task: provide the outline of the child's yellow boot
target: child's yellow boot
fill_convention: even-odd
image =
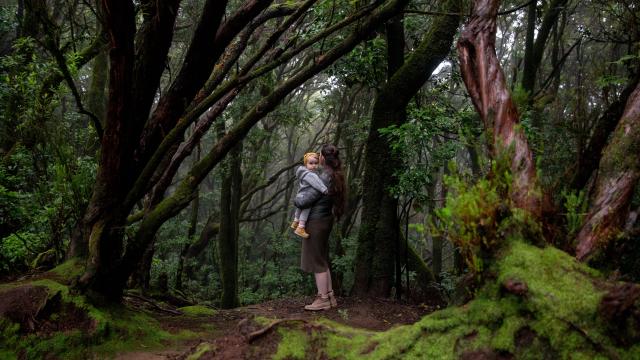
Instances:
[[[309,235],[305,230],[305,228],[301,227],[297,227],[294,232],[297,235],[305,239],[309,237]]]

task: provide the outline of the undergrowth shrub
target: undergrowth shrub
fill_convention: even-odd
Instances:
[[[445,183],[449,189],[446,199],[446,206],[436,211],[436,215],[440,222],[432,225],[435,233],[447,237],[459,250],[470,271],[475,274],[481,273],[485,267],[486,263],[507,239],[515,237],[533,238],[541,233],[539,224],[524,210],[515,207],[510,197],[512,178],[507,158],[491,161],[491,170],[488,176],[471,184],[464,176],[458,175],[445,176]],[[451,174],[458,174],[455,164],[450,164]]]

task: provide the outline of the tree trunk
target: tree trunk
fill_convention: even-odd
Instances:
[[[622,92],[619,99],[610,104],[604,112],[598,119],[592,134],[586,147],[579,155],[577,161],[576,168],[573,172],[574,175],[570,183],[573,189],[579,190],[584,188],[592,174],[596,171],[602,157],[603,151],[611,134],[615,129],[622,117],[625,107],[630,96],[638,84],[640,79],[640,72],[635,75]]]
[[[194,277],[195,267],[190,260],[199,256],[206,248],[212,240],[217,238],[220,229],[219,214],[213,212],[209,217],[198,238],[192,243],[190,245],[184,256],[184,278],[191,279]]]
[[[106,100],[106,90],[108,78],[108,58],[107,54],[104,50],[96,56],[93,63],[90,88],[87,97],[87,107],[98,119],[103,128],[104,124],[106,105],[105,98]]]
[[[132,123],[133,123],[134,104],[132,100],[134,53],[133,39],[135,32],[134,11],[133,4],[127,1],[105,1],[105,15],[110,33],[110,71],[109,98],[107,108],[107,120],[102,141],[100,163],[92,197],[81,225],[83,229],[77,234],[88,240],[89,256],[85,273],[79,280],[80,286],[92,288],[109,299],[119,299],[127,277],[121,278],[118,284],[113,283],[122,252],[123,228],[129,211],[120,208],[129,186],[132,182],[131,175],[124,175],[133,173],[131,154],[135,143]]]
[[[614,132],[609,144],[605,149],[599,165],[594,194],[588,214],[576,240],[577,244],[576,257],[583,261],[590,259],[604,246],[619,234],[623,226],[628,213],[634,190],[640,176],[640,124],[640,85],[635,90],[628,99],[623,115]]]
[[[537,30],[537,36],[534,41],[534,36],[536,32],[536,26],[537,18],[536,14],[537,10],[537,1],[533,1],[528,5],[527,28],[525,50],[524,66],[522,80],[522,88],[529,93],[529,101],[533,101],[533,93],[537,76],[538,70],[542,62],[545,46],[549,36],[560,14],[568,0],[552,0],[544,14],[541,25]]]
[[[155,241],[150,243],[143,255],[142,259],[139,263],[135,271],[131,276],[129,284],[129,288],[139,288],[143,293],[150,289],[150,271],[155,250]]]
[[[505,155],[509,158],[513,181],[510,195],[516,206],[526,210],[535,216],[540,215],[540,199],[537,193],[535,165],[524,132],[518,125],[519,120],[517,110],[511,99],[503,73],[495,51],[496,18],[499,5],[498,0],[475,0],[473,12],[459,39],[458,46],[462,76],[473,103],[483,121],[485,129],[490,139],[490,154],[493,159],[499,159]]]
[[[363,206],[356,258],[356,263],[354,293],[361,295],[389,296],[394,276],[394,263],[398,241],[397,201],[389,191],[389,186],[394,184],[394,173],[401,163],[393,153],[387,140],[379,134],[379,130],[386,127],[403,123],[406,116],[406,105],[448,53],[459,23],[459,16],[441,15],[435,19],[419,46],[405,63],[393,75],[375,99],[370,130],[366,146],[363,185]],[[457,13],[461,7],[457,0],[447,1],[443,9],[449,13]]]
[[[183,247],[181,251],[177,268],[176,275],[176,289],[181,291],[183,286],[182,282],[182,278],[185,259],[195,235],[198,220],[199,204],[199,191],[196,191],[196,196],[192,202],[191,215],[189,225],[187,232],[187,243]],[[196,158],[199,158],[200,151],[198,151]]]
[[[238,144],[232,151],[230,158],[226,162],[225,171],[221,185],[220,218],[220,230],[218,238],[218,244],[219,268],[222,288],[221,303],[221,308],[233,308],[239,306],[238,291],[238,253],[239,217],[240,201],[242,194],[242,189],[241,185],[242,179],[241,167],[242,145]]]

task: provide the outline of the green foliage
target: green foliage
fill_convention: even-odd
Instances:
[[[469,109],[459,111],[436,93],[441,90],[442,84],[437,84],[429,92],[433,97],[430,103],[419,107],[412,104],[408,110],[408,121],[398,127],[394,125],[379,130],[380,134],[386,137],[394,154],[403,161],[403,168],[395,174],[397,183],[389,190],[397,196],[405,196],[415,199],[419,204],[427,201],[424,187],[432,182],[433,174],[454,157],[463,144],[459,139],[464,139],[468,133],[475,132],[470,122],[471,114]]]
[[[491,163],[492,168],[490,176],[481,179],[473,184],[469,184],[462,178],[456,175],[446,177],[445,182],[449,188],[446,200],[446,206],[436,211],[437,216],[440,222],[434,226],[434,231],[446,236],[458,247],[470,270],[475,273],[483,272],[485,259],[503,245],[504,241],[516,234],[520,236],[527,233],[535,233],[539,227],[528,215],[525,211],[514,207],[509,197],[512,178],[507,159],[501,159]],[[456,174],[456,167],[452,163],[451,173]]]
[[[586,192],[583,190],[578,191],[563,191],[562,196],[564,200],[564,206],[566,211],[565,215],[567,226],[567,233],[570,238],[575,235],[582,225],[584,217],[586,216],[588,207],[588,200],[586,196]]]
[[[264,239],[263,248],[258,251],[252,248],[251,244],[247,243],[242,247],[240,257],[246,259],[240,269],[240,284],[246,284],[241,287],[240,300],[242,304],[250,304],[283,297],[306,293],[312,282],[304,276],[299,267],[300,238],[293,235],[288,231],[283,235],[274,231],[268,230],[263,233]],[[252,261],[249,257],[258,256],[263,257]],[[248,233],[242,237],[247,240]]]
[[[329,70],[329,74],[337,77],[348,87],[358,84],[362,84],[371,88],[377,88],[386,75],[386,43],[383,38],[378,37],[362,43],[341,59],[337,61]]]
[[[354,267],[358,242],[357,234],[354,234],[345,238],[342,238],[341,243],[344,253],[342,256],[335,255],[331,255],[332,270],[337,273],[341,273],[343,277],[342,279],[343,283],[342,285],[343,289],[351,289],[354,283]],[[335,226],[334,239],[337,235],[338,226]],[[329,247],[333,249],[333,246]]]
[[[35,234],[28,232],[20,233],[16,232],[4,238],[0,243],[0,259],[2,260],[0,263],[0,271],[4,273],[8,273],[26,269],[29,267],[29,260],[33,258],[39,252],[32,249],[35,249],[41,248],[44,241],[39,235],[45,235],[43,234]]]
[[[74,226],[80,218],[90,195],[96,171],[96,164],[93,150],[95,135],[87,125],[79,126],[83,119],[75,112],[59,111],[62,100],[66,94],[66,89],[57,84],[47,84],[44,80],[56,73],[56,66],[45,56],[34,39],[21,37],[14,42],[13,51],[0,59],[0,154],[2,158],[0,165],[0,211],[1,215],[0,238],[0,273],[24,271],[35,255],[48,249],[55,249],[56,259],[62,259],[66,243]]]

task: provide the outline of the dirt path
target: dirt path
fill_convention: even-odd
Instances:
[[[394,326],[413,323],[433,310],[425,306],[398,303],[394,301],[383,299],[338,298],[339,304],[338,308],[317,312],[310,312],[303,309],[304,304],[312,301],[312,297],[275,300],[230,310],[219,310],[212,316],[189,317],[160,314],[156,316],[165,330],[176,334],[183,330],[189,330],[203,334],[199,338],[185,342],[181,348],[168,351],[133,352],[119,355],[117,359],[123,360],[138,359],[145,360],[168,359],[184,359],[202,344],[212,344],[215,348],[224,350],[202,357],[209,359],[239,359],[246,358],[248,343],[245,335],[264,327],[265,319],[294,319],[311,322],[318,319],[329,319],[349,326],[376,331],[384,331]],[[259,346],[263,351],[256,354],[254,349],[250,358],[267,357],[275,352],[278,343],[271,336],[258,340]]]

